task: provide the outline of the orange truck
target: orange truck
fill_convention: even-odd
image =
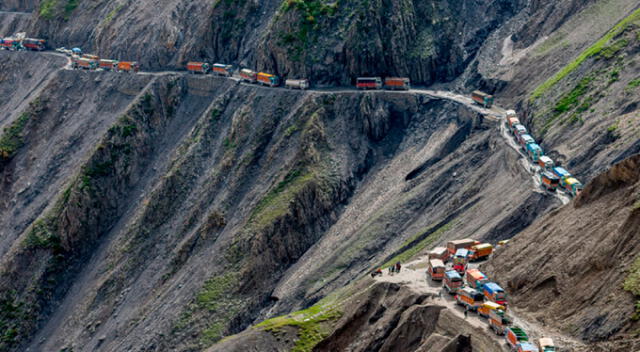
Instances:
[[[486,275],[479,270],[474,268],[472,269],[468,269],[465,274],[465,278],[467,285],[475,289],[481,290],[483,285],[489,281]]]
[[[233,71],[233,67],[234,66],[225,64],[215,63],[212,67],[212,71],[217,75],[222,76],[229,77],[232,75]]]
[[[271,87],[275,87],[279,85],[280,84],[280,80],[278,76],[272,74],[261,72],[259,74],[258,72],[256,79],[259,84],[265,85]]]
[[[208,63],[204,62],[188,62],[187,65],[187,71],[193,74],[199,73],[206,74],[210,71],[210,66]]]
[[[117,70],[118,72],[122,72],[137,73],[139,70],[139,64],[136,62],[126,61],[122,61],[117,63]]]
[[[505,331],[512,323],[505,310],[499,309],[489,311],[488,319],[489,327],[498,335],[504,335]],[[488,301],[484,304],[489,303]]]
[[[114,60],[102,59],[100,60],[99,61],[99,68],[110,71],[113,70],[117,69],[117,67],[118,61]]]
[[[458,249],[470,249],[472,245],[479,244],[478,242],[472,239],[467,238],[465,239],[450,241],[447,244],[447,248],[449,252],[449,255],[454,255]]]
[[[483,92],[477,90],[473,92],[472,91],[471,97],[473,101],[482,106],[486,108],[491,108],[494,101],[494,97],[493,96]]]
[[[491,255],[493,250],[493,246],[491,244],[487,243],[480,243],[482,244],[477,244],[472,246],[470,249],[471,254],[470,255],[469,259],[472,261],[477,260],[482,260],[487,258]]]
[[[384,89],[391,90],[409,90],[410,88],[410,79],[405,77],[389,77],[384,79]]]
[[[244,68],[246,69],[241,69],[239,72],[240,78],[241,76],[242,81],[251,83],[255,83],[257,79],[257,73],[254,71]]]
[[[427,269],[427,273],[431,278],[432,280],[437,281],[441,281],[443,280],[446,267],[443,261],[439,259],[431,259],[433,260],[429,260],[428,268]]]
[[[528,337],[524,330],[516,326],[506,327],[505,334],[505,339],[511,350],[515,350],[518,344],[525,342],[528,342]]]
[[[484,302],[484,296],[481,292],[470,287],[463,287],[462,289],[458,290],[455,297],[457,304],[464,306],[467,310],[476,311]]]
[[[97,68],[99,63],[95,60],[89,59],[87,58],[75,57],[73,58],[72,59],[72,67],[75,69],[84,69],[93,70]]]
[[[439,259],[446,263],[448,261],[449,257],[449,252],[447,248],[445,247],[437,247],[428,252],[428,259]]]

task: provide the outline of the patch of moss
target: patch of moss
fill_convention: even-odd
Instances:
[[[628,83],[628,87],[631,88],[636,88],[640,86],[640,78],[635,78],[637,79],[632,80]]]
[[[23,303],[18,300],[15,290],[8,292],[4,292],[0,294],[0,350],[7,350],[17,342],[17,338],[20,334],[20,326],[18,322],[24,321],[26,314]]]
[[[634,262],[629,269],[627,276],[623,284],[623,289],[629,292],[640,299],[640,256]],[[640,300],[637,300],[635,304],[635,311],[631,318],[634,320],[640,320]],[[636,203],[640,209],[640,201]]]
[[[606,44],[623,32],[631,25],[640,19],[640,9],[638,9],[622,20],[617,24],[599,40],[580,54],[579,56],[564,67],[553,76],[536,88],[531,95],[530,100],[535,100],[576,69],[586,60],[599,54],[606,48]],[[614,48],[612,48],[607,52],[611,52]]]
[[[614,57],[617,53],[628,45],[628,40],[624,39],[620,39],[609,45],[602,48],[598,55],[603,58],[610,59]]]
[[[432,226],[423,228],[402,244],[401,248],[410,247],[386,262],[382,267],[387,267],[399,262],[403,263],[409,261],[416,255],[432,244],[440,238],[442,234],[448,231],[453,227],[455,223],[450,222],[436,229]],[[426,234],[429,234],[421,240],[418,239]],[[412,246],[410,245],[418,240],[418,242]]]
[[[12,158],[20,147],[24,145],[23,135],[23,131],[31,116],[31,113],[23,113],[13,122],[9,126],[4,128],[2,136],[0,136],[0,161],[6,161]]]
[[[297,338],[291,352],[309,352],[321,341],[328,336],[330,332],[330,327],[325,323],[337,320],[342,316],[342,312],[337,304],[331,300],[325,300],[308,308],[288,315],[273,318],[256,325],[256,328],[260,328],[267,331],[276,332],[286,326],[298,327]]]
[[[57,0],[45,0],[40,3],[39,13],[40,17],[50,20],[54,18],[55,16],[55,12],[57,4]]]

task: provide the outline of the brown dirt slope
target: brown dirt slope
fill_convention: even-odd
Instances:
[[[507,288],[514,304],[528,311],[529,316],[588,341],[596,341],[635,332],[638,326],[634,319],[636,297],[623,289],[623,284],[640,250],[640,239],[637,235],[640,230],[640,154],[625,160],[595,178],[573,204],[550,213],[518,235],[483,268]]]

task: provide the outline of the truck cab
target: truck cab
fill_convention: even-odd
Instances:
[[[503,289],[497,284],[493,282],[490,282],[483,285],[483,291],[485,296],[488,300],[499,304],[507,307],[507,302],[506,295]]]
[[[431,278],[431,279],[435,281],[439,281],[443,280],[444,275],[445,271],[445,265],[443,261],[439,259],[433,259],[429,261],[427,272],[427,273]]]
[[[459,273],[461,275],[463,275],[466,270],[469,254],[469,250],[463,248],[456,250],[453,260],[453,269]]]
[[[515,124],[512,131],[516,138],[520,135],[528,133],[527,132],[527,130],[525,126],[521,124]]]
[[[527,145],[526,144],[526,149],[527,153],[532,161],[535,163],[537,163],[539,159],[542,155],[544,155],[542,148],[536,143],[531,143]]]

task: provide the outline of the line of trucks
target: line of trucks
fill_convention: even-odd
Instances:
[[[529,342],[529,337],[523,329],[514,325],[512,319],[507,312],[508,303],[506,293],[497,283],[493,282],[483,273],[478,269],[466,267],[469,261],[486,259],[493,253],[493,246],[488,243],[481,243],[472,239],[467,238],[459,240],[449,241],[446,247],[437,247],[428,252],[428,260],[427,277],[435,281],[442,281],[444,290],[455,295],[456,303],[464,307],[468,311],[475,312],[482,317],[487,319],[487,323],[490,329],[498,335],[503,335],[511,351],[520,352],[556,352],[557,350],[551,338],[541,338],[535,343]],[[446,264],[449,260],[453,262],[453,270],[447,270]]]
[[[519,120],[514,110],[507,110],[505,123],[507,127],[513,135],[516,141],[534,164],[538,165],[540,181],[541,185],[547,190],[552,192],[556,192],[558,188],[562,188],[573,197],[577,196],[583,190],[583,184],[564,168],[555,165],[555,163],[550,157],[545,155],[541,147],[529,133],[526,128]]]

